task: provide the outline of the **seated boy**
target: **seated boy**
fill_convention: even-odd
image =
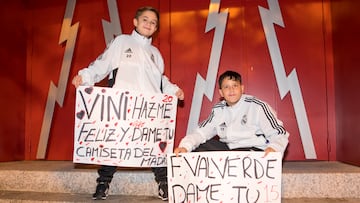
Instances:
[[[283,154],[287,146],[289,133],[285,129],[282,122],[278,118],[270,106],[266,103],[250,95],[244,94],[244,86],[242,83],[240,74],[233,71],[225,71],[219,78],[219,94],[225,99],[214,105],[210,114],[207,119],[200,123],[198,127],[182,139],[178,147],[173,151],[176,154],[193,151],[225,151],[229,150],[240,151],[265,151],[265,156],[270,152],[280,152]],[[217,134],[220,139],[213,139]]]

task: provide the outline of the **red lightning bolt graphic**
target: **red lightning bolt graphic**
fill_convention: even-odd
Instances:
[[[269,9],[264,8],[259,6],[259,10],[261,17],[265,34],[266,39],[270,53],[270,55],[273,65],[273,67],[279,90],[281,98],[284,98],[287,93],[290,92],[299,128],[301,140],[302,141],[306,159],[316,159],[316,153],[307,117],[304,103],[298,78],[295,69],[293,69],[289,76],[286,76],[284,64],[282,60],[282,56],[275,31],[274,24],[276,24],[282,27],[285,27],[282,18],[280,9],[279,4],[277,0],[268,0]]]
[[[65,94],[66,90],[66,85],[68,80],[71,63],[75,46],[76,39],[78,31],[79,23],[72,25],[71,24],[76,3],[76,0],[68,0],[66,8],[65,15],[63,20],[59,43],[60,44],[67,42],[66,44],[65,51],[59,78],[58,87],[51,81],[49,87],[48,96],[45,109],[40,136],[36,158],[39,159],[43,159],[45,158],[48,141],[51,124],[56,101],[61,107],[62,107]]]

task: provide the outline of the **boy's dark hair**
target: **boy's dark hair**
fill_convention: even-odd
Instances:
[[[238,73],[234,71],[225,71],[225,72],[221,74],[218,81],[219,85],[219,89],[221,89],[221,85],[223,81],[225,78],[229,78],[231,80],[239,81],[241,85],[242,82],[241,75]]]
[[[135,14],[135,17],[134,18],[138,19],[138,17],[142,15],[143,12],[147,11],[151,11],[155,13],[158,21],[158,25],[156,26],[159,26],[160,17],[159,12],[156,8],[148,6],[144,6],[146,7],[142,7],[137,10]]]

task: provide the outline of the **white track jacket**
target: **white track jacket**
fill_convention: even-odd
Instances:
[[[79,73],[82,77],[83,83],[82,85],[92,85],[104,79],[107,75],[111,74],[114,69],[118,68],[113,88],[118,88],[137,91],[161,93],[160,85],[164,93],[171,94],[175,94],[178,89],[179,89],[177,85],[171,83],[166,76],[163,75],[164,71],[164,61],[158,49],[152,45],[152,39],[144,37],[139,34],[134,30],[131,35],[122,34],[116,37],[109,45],[102,55],[101,55],[86,68],[79,71]]]
[[[203,143],[217,135],[219,136],[221,142],[227,143],[228,147],[231,149],[247,147],[256,147],[264,150],[265,148],[270,147],[280,152],[284,152],[288,143],[288,138],[289,134],[285,129],[282,122],[277,118],[275,113],[268,104],[250,95],[243,94],[239,102],[232,106],[227,106],[225,101],[222,101],[213,106],[212,111],[207,119],[202,122],[192,133],[186,135],[180,142],[179,147],[184,147],[190,152]]]

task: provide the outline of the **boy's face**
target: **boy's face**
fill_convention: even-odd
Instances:
[[[241,81],[232,80],[228,77],[223,79],[221,86],[219,90],[220,95],[224,98],[228,105],[231,106],[237,103],[240,99],[242,95],[244,90],[244,86],[239,82]]]
[[[157,30],[158,26],[158,21],[157,17],[155,13],[151,11],[144,11],[138,18],[134,18],[133,21],[135,27],[138,33],[139,33],[143,36],[148,38],[152,36],[155,31]]]

